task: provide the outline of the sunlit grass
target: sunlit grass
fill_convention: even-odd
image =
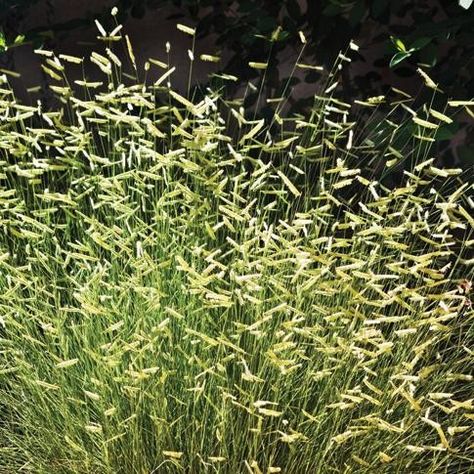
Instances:
[[[448,102],[434,90],[437,101],[413,111],[410,98],[396,91],[388,98],[371,98],[354,106],[337,99],[338,62],[308,116],[284,117],[284,101],[274,101],[276,112],[272,123],[253,118],[254,112],[241,109],[243,99],[225,100],[225,88],[207,89],[205,96],[184,97],[166,84],[176,70],[156,59],[144,68],[149,76],[145,86],[129,42],[130,72],[110,49],[92,57],[104,75],[103,84],[77,80],[74,87],[67,82],[64,66],[78,67],[82,59],[42,52],[57,102],[53,110],[20,105],[3,77],[0,92],[0,414],[0,472],[67,473],[347,473],[420,473],[469,472],[473,467],[473,310],[470,302],[474,247],[473,176],[456,169],[440,169],[430,150],[439,127],[452,120],[451,113],[474,102]],[[362,121],[358,107],[375,109],[373,118]],[[100,32],[109,48],[114,43],[104,30]],[[161,75],[151,80],[151,68],[157,65]]]

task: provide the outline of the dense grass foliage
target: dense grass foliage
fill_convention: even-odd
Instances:
[[[65,63],[81,63],[81,59],[45,52],[45,70],[56,82],[51,88],[57,99],[52,110],[18,104],[4,77],[0,92],[0,472],[5,473],[291,473],[415,473],[470,472],[473,468],[473,309],[470,302],[474,243],[473,178],[458,170],[439,169],[429,151],[441,125],[453,120],[447,115],[473,102],[448,102],[444,111],[429,104],[413,111],[410,98],[394,90],[391,98],[373,98],[354,105],[375,110],[373,120],[361,121],[356,108],[337,99],[338,66],[329,74],[327,91],[318,95],[308,116],[282,118],[283,99],[274,101],[274,122],[253,119],[240,100],[226,101],[222,89],[207,90],[204,98],[184,98],[167,84],[174,70],[156,61],[151,65],[166,68],[159,80],[140,83],[132,49],[128,46],[133,73],[125,75],[119,59],[109,50],[91,57],[104,74],[103,84],[80,81],[70,86],[64,71]]]

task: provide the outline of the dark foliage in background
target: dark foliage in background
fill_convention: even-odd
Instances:
[[[470,99],[474,93],[474,8],[464,9],[455,0],[419,0],[405,1],[373,0],[309,0],[304,11],[296,0],[119,0],[113,3],[119,7],[119,21],[126,22],[129,17],[142,18],[164,7],[175,6],[178,13],[171,17],[177,21],[187,22],[196,26],[200,38],[215,34],[217,46],[227,50],[231,55],[230,61],[222,66],[228,73],[237,75],[243,82],[258,77],[259,72],[248,66],[249,61],[268,61],[269,65],[265,77],[265,86],[272,95],[279,95],[288,84],[288,78],[281,74],[282,51],[289,48],[297,51],[301,46],[298,31],[303,30],[308,40],[303,61],[328,67],[332,64],[339,51],[346,49],[350,40],[356,38],[362,39],[362,47],[357,54],[363,73],[345,75],[343,89],[348,98],[380,95],[387,92],[392,75],[407,79],[416,77],[416,68],[420,66],[436,79],[448,96]],[[92,23],[94,18],[102,18],[105,24],[110,20],[109,7],[101,11],[91,2],[88,17],[75,19],[63,24],[49,24],[31,31],[21,30],[22,20],[39,0],[0,0],[1,49],[15,46],[29,40],[37,46],[54,36]],[[467,143],[458,148],[458,155],[464,163],[474,163],[474,145]],[[319,71],[309,70],[302,79],[293,77],[288,85],[293,86],[300,82],[317,83],[320,78]],[[299,111],[312,102],[309,96],[292,103],[292,112]],[[49,0],[46,4],[53,19],[54,8],[64,8],[64,3]],[[458,130],[447,128],[442,131],[448,141]],[[248,108],[257,97],[257,93],[249,95],[245,104]]]
[[[410,65],[420,64],[433,69],[433,74],[445,88],[455,89],[458,97],[469,97],[474,89],[474,7],[466,11],[454,0],[435,1],[417,0],[396,2],[384,0],[314,0],[307,2],[307,8],[303,12],[297,0],[117,0],[121,21],[126,21],[127,17],[141,18],[164,6],[173,5],[183,12],[172,16],[178,20],[191,19],[198,27],[198,34],[202,37],[212,33],[217,35],[217,44],[231,51],[233,55],[227,70],[238,74],[244,81],[257,73],[247,66],[249,60],[267,60],[271,46],[261,38],[270,37],[277,28],[281,28],[271,52],[271,66],[278,66],[278,53],[287,46],[298,46],[298,31],[303,30],[308,38],[307,57],[313,58],[317,64],[330,65],[339,51],[344,50],[351,39],[370,35],[369,42],[383,44],[383,55],[372,65],[376,68],[392,66],[401,77],[414,73]],[[64,24],[52,24],[30,31],[21,31],[21,20],[28,15],[29,8],[40,0],[0,0],[0,22],[7,44],[12,44],[19,35],[36,42],[55,33],[90,24],[96,16],[106,16],[109,12],[99,11],[91,2],[89,18],[78,18]],[[358,80],[356,85],[361,92],[378,93],[380,76],[375,72],[363,81]],[[272,86],[277,87],[281,78],[272,69],[267,78]],[[46,2],[50,9],[65,7],[61,2]],[[308,73],[306,80],[310,82],[317,80],[316,73]],[[360,60],[365,60],[362,50]],[[389,40],[397,38],[401,43]]]

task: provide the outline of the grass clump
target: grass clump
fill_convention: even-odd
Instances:
[[[473,468],[473,340],[471,294],[474,210],[472,177],[457,169],[439,169],[430,151],[439,127],[453,119],[430,103],[414,111],[405,95],[359,101],[359,106],[385,110],[384,115],[360,123],[355,108],[336,97],[337,66],[307,116],[280,118],[282,101],[276,101],[273,122],[253,119],[240,100],[226,101],[221,89],[208,89],[202,98],[185,98],[167,85],[172,69],[156,81],[138,82],[134,58],[127,40],[134,73],[125,76],[119,58],[110,50],[91,58],[104,74],[103,84],[78,81],[79,91],[68,83],[63,64],[83,60],[45,53],[45,71],[53,77],[56,104],[50,111],[19,104],[4,78],[0,91],[1,134],[0,139],[0,318],[0,472],[67,473],[331,473],[336,472],[419,473],[468,472]],[[473,102],[449,102],[453,107],[471,107]]]

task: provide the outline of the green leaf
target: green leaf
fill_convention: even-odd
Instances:
[[[437,140],[448,140],[452,139],[459,129],[459,124],[455,122],[452,122],[454,123],[441,125],[436,131],[434,137]]]
[[[411,52],[398,52],[391,58],[390,65],[391,68],[395,67],[397,65],[407,58],[411,56]]]
[[[390,37],[390,38],[392,42],[400,52],[407,52],[407,50],[404,44],[400,39],[393,36]]]
[[[8,49],[7,46],[6,42],[5,37],[2,31],[0,31],[0,52],[4,52]]]
[[[411,45],[410,49],[417,50],[424,48],[426,46],[431,43],[432,39],[433,38],[425,37],[421,37],[417,39],[411,44]]]
[[[14,43],[14,45],[18,45],[18,46],[24,43],[25,39],[25,35],[19,35],[15,38]]]
[[[420,51],[419,56],[421,62],[431,67],[435,66],[437,62],[438,56],[438,48],[432,43],[430,43]]]

